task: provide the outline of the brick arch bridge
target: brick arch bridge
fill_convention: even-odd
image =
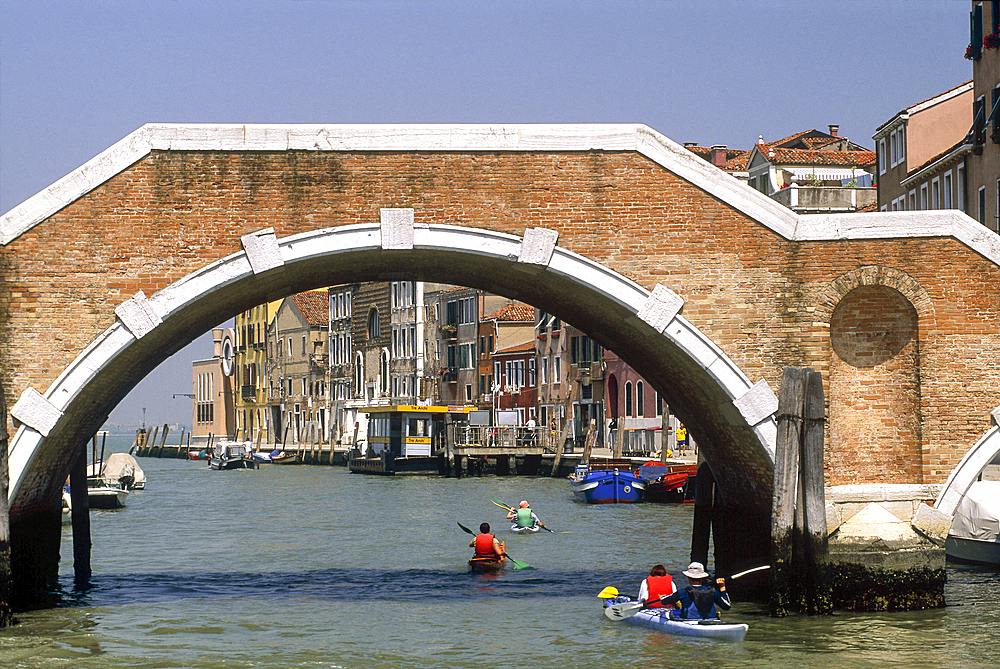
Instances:
[[[0,219],[0,374],[18,431],[11,447],[11,521],[16,547],[39,522],[57,523],[58,491],[72,460],[118,402],[155,366],[218,322],[261,302],[310,288],[369,279],[416,278],[465,284],[526,301],[577,325],[640,370],[689,426],[713,468],[724,499],[742,516],[732,554],[715,559],[736,561],[765,552],[770,510],[774,396],[784,366],[808,366],[823,372],[829,404],[826,461],[828,483],[940,483],[989,427],[990,411],[1000,400],[1000,238],[958,212],[798,216],[644,126],[148,126],[144,127]]]

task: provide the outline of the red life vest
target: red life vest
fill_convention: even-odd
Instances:
[[[662,576],[647,576],[646,580],[648,595],[646,602],[653,602],[661,596],[671,595],[673,591],[672,577],[668,575]],[[664,605],[658,601],[649,605],[649,608],[659,608]]]
[[[475,559],[486,559],[495,560],[499,558],[493,548],[494,534],[478,534],[475,538]]]

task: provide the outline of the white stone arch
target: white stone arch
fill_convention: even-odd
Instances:
[[[480,229],[441,225],[413,225],[412,210],[383,210],[382,222],[326,228],[278,239],[270,229],[244,236],[244,250],[210,264],[147,298],[141,292],[117,308],[118,320],[94,340],[42,394],[28,387],[10,413],[20,424],[10,446],[10,498],[12,516],[38,507],[47,484],[68,471],[70,447],[86,435],[72,433],[85,421],[102,419],[82,416],[115,382],[112,375],[130,360],[153,358],[152,367],[177,350],[179,337],[185,344],[223,317],[237,313],[249,305],[316,286],[350,282],[358,271],[368,272],[365,280],[382,277],[399,268],[421,278],[433,275],[450,282],[497,289],[511,297],[527,298],[526,287],[536,291],[547,307],[560,295],[601,314],[609,334],[604,343],[629,342],[648,361],[668,350],[679,355],[700,375],[699,383],[722,399],[705,420],[725,422],[742,435],[740,448],[754,452],[758,461],[773,462],[777,400],[764,381],[754,384],[714,343],[679,314],[684,300],[660,284],[651,292],[604,266],[557,246],[555,230],[529,229],[523,237]],[[764,509],[770,506],[768,482],[760,477],[748,487]],[[502,286],[490,284],[483,277],[503,276]],[[112,388],[120,399],[131,388]],[[97,403],[105,417],[116,402],[107,407]],[[409,212],[400,219],[391,212]]]
[[[1000,406],[992,412],[994,427],[987,431],[965,455],[956,467],[952,471],[945,483],[934,504],[934,508],[948,515],[953,517],[958,506],[983,469],[1000,453]]]

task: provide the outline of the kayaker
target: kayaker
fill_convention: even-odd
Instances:
[[[656,564],[650,571],[649,575],[642,582],[639,590],[638,601],[645,603],[649,603],[649,608],[660,608],[664,605],[659,601],[661,597],[665,597],[677,592],[677,587],[672,578],[667,572],[665,567],[661,564]]]
[[[519,528],[534,528],[536,525],[544,529],[547,529],[537,516],[531,509],[527,500],[522,500],[519,504],[519,508],[515,509],[510,509],[506,517],[512,522],[511,529],[515,530]]]
[[[495,561],[499,561],[503,555],[500,543],[490,531],[490,525],[485,522],[480,525],[480,534],[476,535],[469,545],[475,548],[474,559]]]
[[[661,603],[668,605],[679,603],[681,608],[678,612],[671,614],[681,618],[715,619],[719,617],[717,609],[728,610],[732,607],[731,601],[726,591],[724,578],[716,578],[715,587],[703,583],[709,576],[700,562],[692,562],[687,569],[682,572],[689,579],[689,585],[683,589],[659,599]]]

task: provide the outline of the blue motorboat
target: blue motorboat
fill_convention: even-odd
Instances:
[[[582,467],[578,467],[576,472],[570,478],[574,500],[591,504],[636,503],[643,501],[643,494],[647,485],[644,480],[627,471],[611,470],[587,470]]]

